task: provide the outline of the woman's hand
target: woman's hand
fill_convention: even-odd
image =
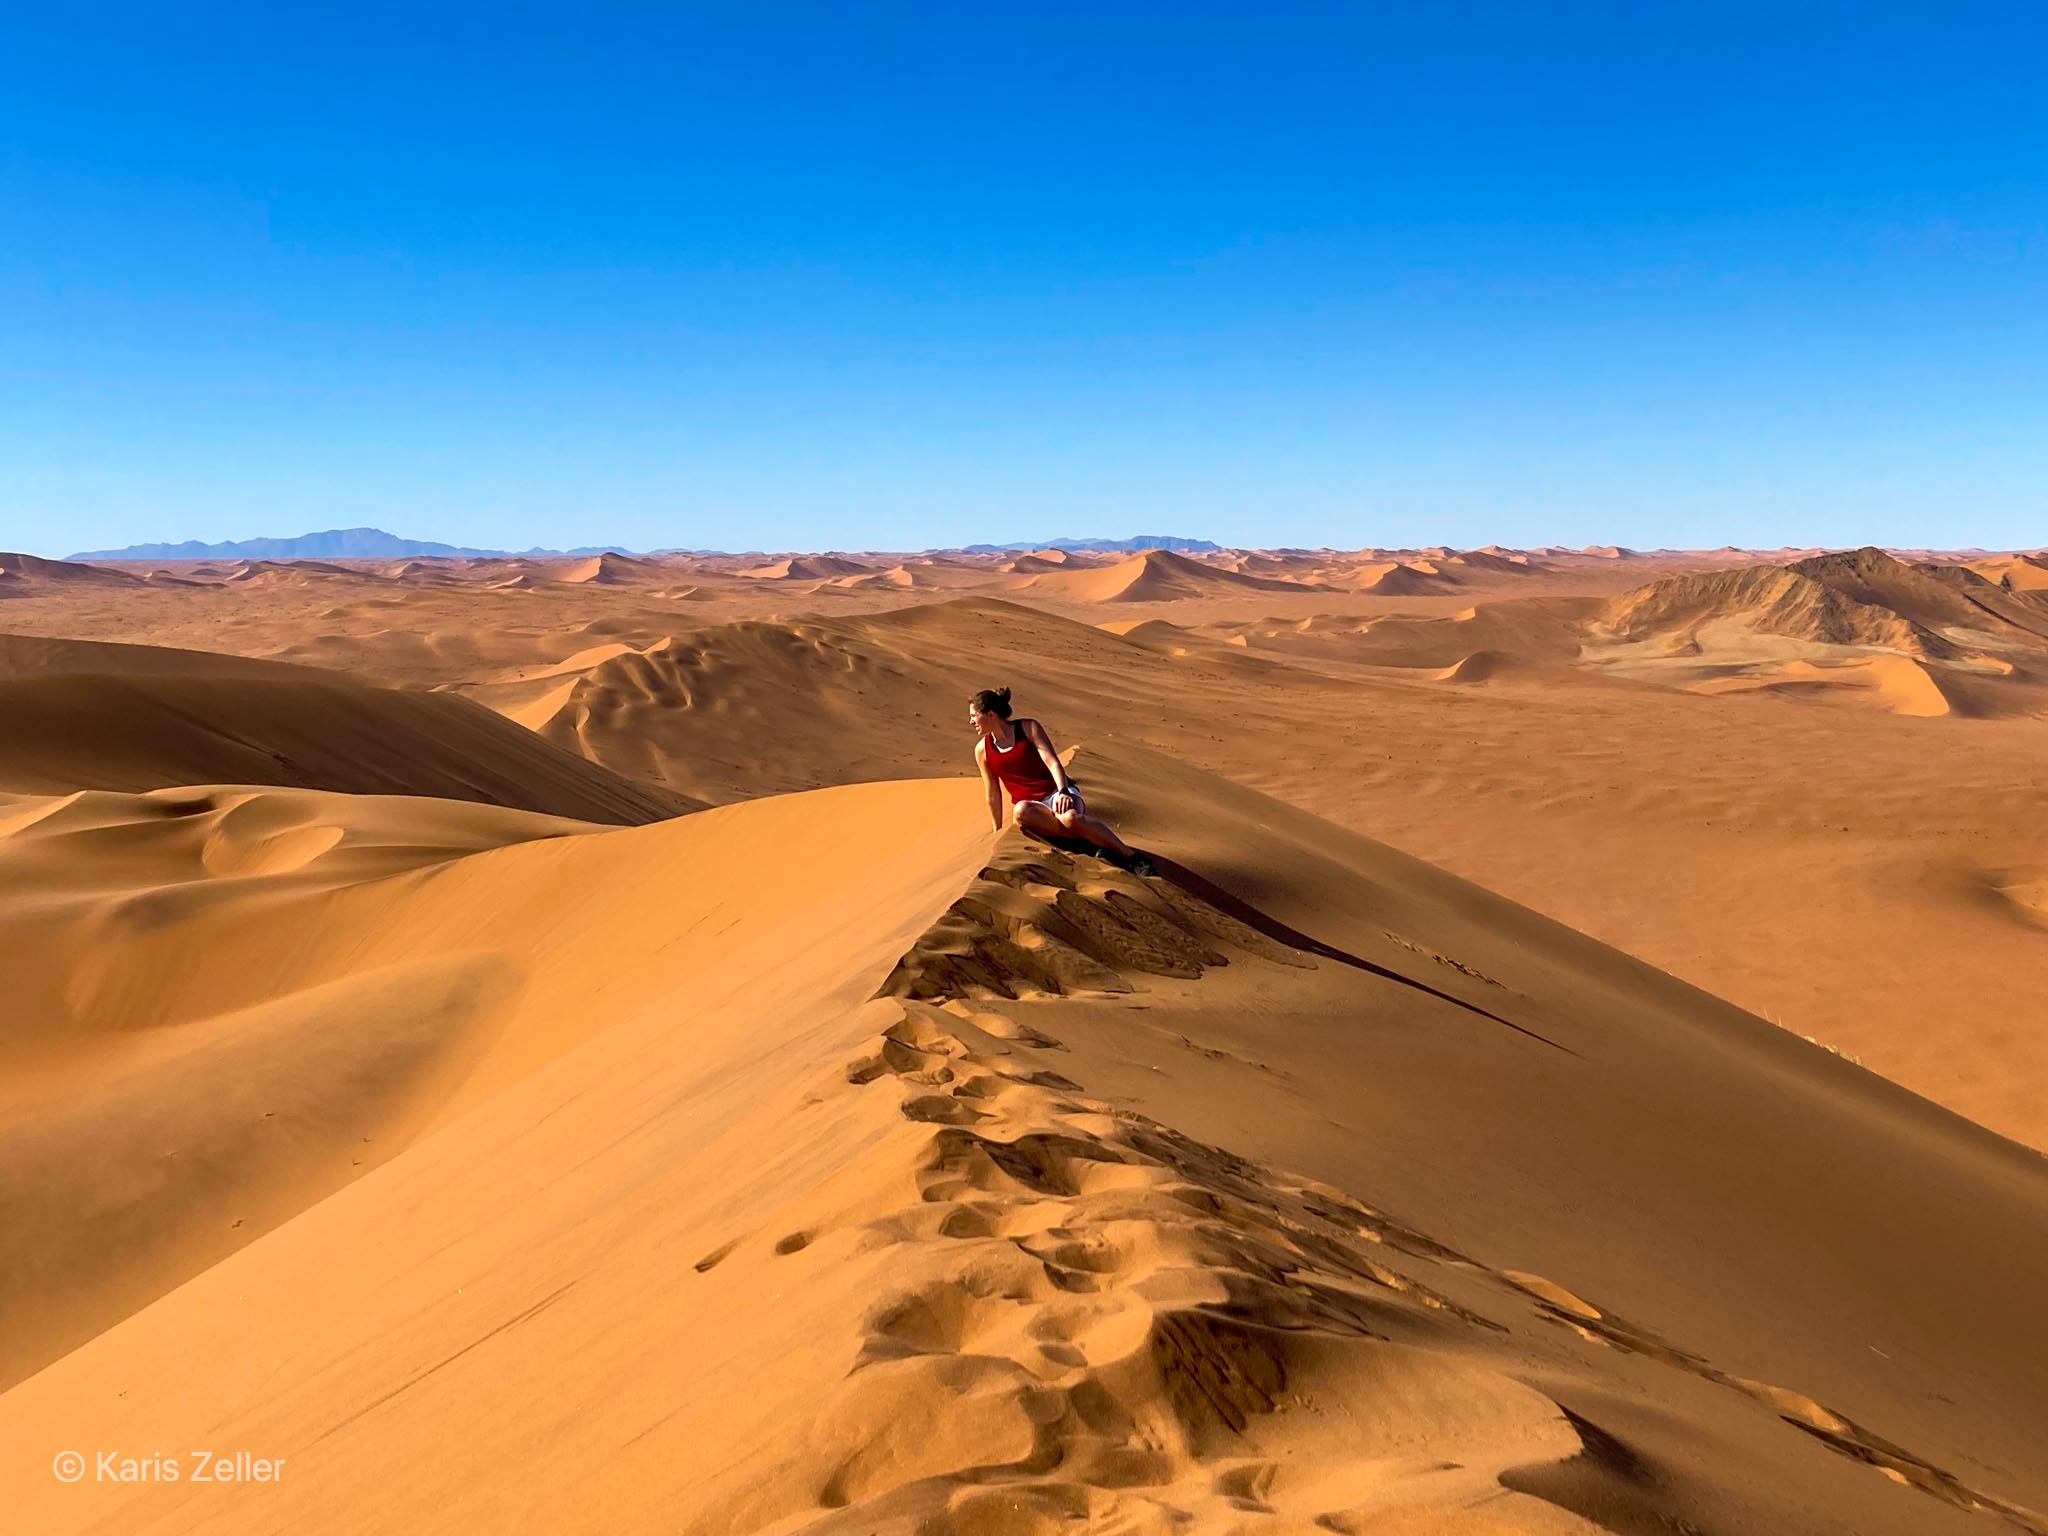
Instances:
[[[1073,810],[1075,805],[1074,794],[1071,786],[1062,786],[1051,799],[1051,808],[1057,813],[1064,814]]]

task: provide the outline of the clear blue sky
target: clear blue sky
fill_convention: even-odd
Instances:
[[[904,548],[1069,533],[1183,532],[1235,543],[2048,543],[2048,15],[2041,5],[952,4],[17,7],[0,50],[0,547],[51,553],[151,539],[232,538],[362,524],[465,544]]]

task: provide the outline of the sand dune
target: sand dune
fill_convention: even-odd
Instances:
[[[1533,576],[1552,574],[1550,566],[1523,553],[1490,550],[1460,551],[1441,548],[1392,556],[1376,551],[1360,551],[1354,557],[1333,563],[1327,559],[1296,561],[1294,574],[1326,586],[1385,596],[1423,596],[1444,594],[1473,584],[1501,585],[1503,581],[1512,584]]]
[[[902,654],[898,622],[857,620],[787,623],[741,622],[681,633],[593,665],[550,697],[554,707],[544,716],[537,707],[522,715],[543,738],[631,777],[718,804],[764,790],[776,792],[884,777],[904,771],[906,748],[914,753],[942,732],[951,738],[955,772],[960,753],[956,710],[969,689],[964,672]]]
[[[167,647],[134,645],[44,636],[0,634],[0,679],[86,675],[121,677],[180,675],[222,678],[256,678],[313,682],[334,680],[333,674],[288,663]]]
[[[1893,609],[1929,627],[1984,628],[1988,620],[2029,630],[2039,613],[2025,604],[2010,601],[1992,584],[1964,565],[1936,562],[1908,564],[1872,547],[1834,553],[1797,562],[1790,568],[1813,577],[1864,602]]]
[[[1252,656],[1244,635],[1220,636],[1204,631],[1178,625],[1162,618],[1140,621],[1109,621],[1099,627],[1153,653],[1179,660],[1195,658],[1235,669],[1241,675],[1271,669],[1274,664],[1265,658]]]
[[[1921,657],[1953,655],[1955,647],[1925,623],[1891,607],[1852,595],[1862,584],[1839,585],[1794,566],[1672,578],[1614,600],[1603,617],[1616,636],[1633,642],[1655,637],[1671,648],[1698,643],[1701,629],[1716,624],[1834,646],[1861,646]]]
[[[1378,562],[1361,565],[1344,572],[1338,581],[1355,590],[1383,595],[1411,595],[1441,592],[1450,584],[1437,569],[1425,562]]]
[[[1950,714],[1883,725],[1891,707],[1869,668],[1696,700],[1678,688],[1747,671],[1761,684],[1792,663],[1869,660],[1752,634],[1750,655],[1652,658],[1656,668],[1614,670],[1587,641],[1583,624],[1622,583],[1659,565],[1586,561],[1546,578],[1542,597],[1487,597],[1475,578],[1455,596],[1391,601],[1327,590],[1299,596],[1249,592],[1175,605],[1168,656],[1097,627],[1138,607],[1067,607],[1068,619],[1012,603],[916,594],[841,597],[894,610],[765,621],[742,616],[790,604],[786,587],[729,581],[681,616],[636,588],[560,587],[518,597],[526,616],[475,590],[422,594],[413,607],[312,624],[279,593],[230,626],[220,608],[179,602],[95,606],[94,628],[215,637],[414,683],[449,684],[616,771],[712,803],[860,779],[960,772],[959,701],[970,688],[1006,682],[1067,741],[1114,727],[1415,850],[1858,1056],[1913,1088],[2033,1145],[2048,1145],[2048,1047],[2025,1024],[2048,1000],[2004,903],[1983,897],[1982,865],[2048,859],[2048,845],[2014,809],[2013,785],[2031,783],[2048,692],[2024,642],[1936,673]],[[598,676],[560,663],[605,644],[656,654],[671,636],[686,649]],[[1484,650],[1512,659],[1481,688],[1455,688],[1433,676]],[[9,621],[63,616],[40,602],[12,605]],[[1871,989],[1868,954],[1889,956],[1886,987]],[[1965,730],[1967,751],[1924,730]],[[759,623],[781,639],[743,639]]]
[[[131,587],[138,584],[138,578],[127,573],[93,565],[45,559],[24,554],[0,552],[0,598],[32,596],[49,591],[76,590],[83,587]]]
[[[615,658],[646,655],[659,651],[670,642],[666,637],[652,646],[642,648],[615,641],[588,646],[554,662],[508,668],[497,675],[459,690],[463,694],[529,729],[538,731],[570,701],[578,684],[586,675]]]
[[[14,996],[0,1040],[0,1472],[23,1530],[900,1532],[1819,1533],[2048,1533],[2039,1299],[2048,1289],[2048,1163],[1982,1126],[2048,1147],[2047,840],[2028,811],[2048,708],[2048,610],[2017,555],[1382,551],[1212,551],[1193,556],[487,558],[165,585],[34,571],[0,644],[0,942]],[[1091,803],[1159,859],[1152,880],[987,828],[960,712],[968,689],[1002,682],[1054,728]],[[252,1486],[54,1480],[58,1450],[180,1451],[284,1457],[283,1480]],[[1405,593],[1346,586],[1377,566],[1421,583]]]
[[[220,578],[226,584],[269,585],[301,587],[323,582],[348,581],[379,581],[385,579],[372,570],[311,559],[277,561],[260,559],[240,562],[226,570]]]
[[[1439,680],[1456,682],[1473,683],[1490,681],[1512,666],[1511,659],[1499,651],[1482,649],[1472,652],[1443,668],[1437,670],[1432,674]]]
[[[662,574],[658,566],[614,553],[607,553],[575,562],[562,568],[559,579],[566,583],[577,584],[591,583],[612,584],[641,579],[659,579]]]
[[[1669,579],[1616,599],[1602,617],[1618,636],[1634,640],[1654,635],[1690,639],[1709,623],[1738,624],[1760,632],[1836,645],[1878,648],[1926,658],[1954,657],[1974,640],[2041,642],[2048,617],[1962,566],[1908,566],[1873,548],[1812,558],[1791,564]]]
[[[903,592],[948,590],[955,591],[992,585],[992,572],[985,568],[944,560],[925,559],[900,562],[883,570],[832,578],[831,585],[852,590]]]
[[[6,1114],[0,1177],[11,1230],[0,1260],[0,1378],[11,1383],[390,1155],[472,1059],[517,990],[517,967],[484,940],[386,960],[351,906],[351,889],[502,843],[590,831],[586,824],[450,801],[194,786],[137,796],[91,791],[0,804],[0,856],[14,1004],[0,1042]]]
[[[2039,1162],[1832,1056],[1463,882],[1157,754],[1105,744],[1076,760],[1105,807],[1162,850],[1168,878],[1144,882],[1009,838],[990,852],[969,782],[878,785],[752,802],[653,827],[521,842],[344,888],[328,900],[318,955],[356,946],[386,968],[474,950],[528,972],[505,1026],[474,1027],[386,1160],[0,1397],[0,1462],[33,1528],[272,1529],[317,1525],[345,1508],[352,1529],[1034,1531],[1089,1527],[1424,1531],[1795,1530],[1836,1535],[2048,1529],[2033,1437],[2042,1362],[2018,1350],[2047,1274],[2048,1180]],[[58,1447],[222,1445],[285,1458],[288,1475],[261,1487],[55,1485],[45,1471]],[[656,911],[635,888],[678,867],[692,872]],[[554,891],[604,889],[567,927]],[[289,1100],[281,1085],[228,1102],[240,1113]]]
[[[864,563],[832,555],[807,555],[788,557],[737,572],[741,576],[755,580],[780,581],[823,581],[838,577],[857,576],[872,573],[875,568]]]
[[[1009,572],[1022,575],[1034,575],[1057,571],[1063,568],[1063,562],[1056,562],[1040,555],[1025,555],[1002,563],[1000,568]]]
[[[2039,680],[2048,673],[2048,606],[2037,606],[2031,593],[2002,588],[1960,564],[1909,565],[1873,548],[1807,558],[1795,563],[1668,578],[1613,599],[1592,625],[1588,661],[1620,674],[1715,693],[1756,693],[1870,701],[1903,716],[2029,714],[2042,707]],[[1999,678],[2014,679],[2011,687],[1984,687]]]
[[[750,891],[775,898],[784,932],[817,909],[730,866],[710,881],[704,859],[735,864],[751,836],[770,836],[795,813],[768,803],[742,811],[737,828],[684,819],[623,840],[586,824],[443,801],[193,788],[144,796],[90,794],[12,805],[0,823],[9,934],[35,957],[13,977],[19,1007],[0,1046],[8,1065],[10,1265],[0,1285],[0,1358],[16,1378],[383,1161],[429,1125],[451,1118],[648,1002],[706,975],[714,953],[746,954],[728,919]],[[727,919],[678,944],[693,925],[667,888],[678,870],[695,870],[703,909]],[[802,833],[828,851],[829,824]]]
[[[1458,552],[1448,557],[1449,563],[1477,570],[1495,571],[1510,574],[1526,574],[1542,570],[1541,562],[1525,552],[1510,550],[1497,545],[1490,545],[1477,549]]]
[[[1741,671],[1713,676],[1695,684],[1699,692],[1730,693],[1757,691],[1796,694],[1812,689],[1864,691],[1890,712],[1904,716],[1925,718],[1949,715],[1956,707],[1956,701],[1939,677],[1925,665],[1907,656],[1872,656],[1867,658],[1826,661],[1791,660],[1780,664],[1745,667]]]
[[[10,727],[0,742],[0,790],[36,794],[88,789],[133,791],[193,784],[275,784],[367,794],[415,794],[483,802],[601,822],[640,822],[679,813],[695,803],[625,779],[575,755],[565,753],[468,700],[379,688],[301,668],[145,648],[31,641],[7,636],[0,649],[9,671],[0,677],[0,706]],[[33,672],[11,669],[39,656],[46,663]]]
[[[2048,589],[2048,558],[2038,554],[2017,554],[1994,559],[1969,562],[1969,568],[1985,579],[2009,591],[2040,592]]]
[[[1016,585],[1016,590],[1070,602],[1180,602],[1224,592],[1298,592],[1304,589],[1296,582],[1253,576],[1202,564],[1183,555],[1156,549],[1135,554],[1115,564],[1073,571],[1064,569],[1030,576]]]
[[[1064,740],[1135,726],[1156,742],[1368,830],[1383,831],[1758,1008],[1789,1028],[1839,1044],[1924,1093],[2038,1146],[2047,1135],[2048,1051],[2018,1020],[2048,1001],[2016,945],[1961,872],[1990,847],[2048,848],[2012,818],[2011,783],[2025,783],[2038,748],[2019,701],[2041,697],[2023,678],[1942,671],[1947,720],[2022,733],[1974,740],[1966,766],[1928,744],[1856,723],[1904,703],[1884,694],[1883,657],[1861,652],[1803,682],[1794,656],[1763,657],[1696,676],[1751,674],[1743,693],[1688,706],[1683,694],[1616,688],[1608,668],[1572,669],[1595,597],[1488,601],[1442,615],[1326,613],[1290,620],[1080,624],[983,598],[936,603],[881,615],[689,631],[676,651],[527,687],[522,700],[475,690],[563,745],[621,772],[711,802],[867,778],[957,773],[964,759],[956,702],[975,686],[1015,683],[1021,708],[1044,713]],[[1466,658],[1491,650],[1465,676],[1487,675],[1481,714],[1456,713],[1447,687]],[[1893,956],[1887,990],[1873,996],[1866,964],[1874,946]],[[1986,992],[1960,980],[1980,965],[2012,979],[2010,991]],[[1796,703],[1863,704],[1830,724]],[[1759,782],[1757,760],[1783,770]],[[1899,864],[1940,872],[1900,877]]]
[[[1049,547],[997,562],[996,571],[1027,575],[1058,571],[1077,571],[1117,563],[1116,557],[1102,557]]]
[[[962,737],[959,707],[976,687],[1014,684],[1020,709],[1056,709],[1059,729],[1071,733],[1127,718],[1134,693],[1168,697],[1200,682],[1141,634],[1131,640],[999,600],[964,598],[874,615],[788,622],[743,621],[680,632],[641,650],[614,656],[547,691],[552,712],[543,715],[532,683],[514,692],[495,684],[472,690],[479,699],[511,710],[548,740],[626,775],[709,803],[871,779],[959,772],[973,745]],[[1219,688],[1266,665],[1233,648],[1226,677],[1205,669],[1208,681]],[[1198,636],[1188,646],[1205,658],[1222,654],[1220,647]]]
[[[1199,558],[1205,563],[1249,575],[1292,581],[1313,581],[1329,569],[1331,551],[1279,550],[1275,551],[1225,551],[1204,553]]]
[[[1055,548],[1046,548],[1016,556],[999,563],[998,569],[1016,573],[1033,574],[1049,570],[1090,568],[1105,563],[1101,559],[1073,551]]]
[[[1348,614],[1313,614],[1294,620],[1233,621],[1209,626],[1209,632],[1301,664],[1410,669],[1436,672],[1447,679],[1469,663],[1472,681],[1481,670],[1490,675],[1511,664],[1518,668],[1555,666],[1576,659],[1582,647],[1584,617],[1595,605],[1584,599],[1539,598],[1489,602],[1451,613],[1424,615],[1396,614],[1365,617]]]

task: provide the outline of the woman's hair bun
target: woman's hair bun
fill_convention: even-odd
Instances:
[[[972,707],[979,712],[991,712],[1004,719],[1009,718],[1011,710],[1011,690],[1008,686],[997,689],[984,689],[977,692],[971,698]]]

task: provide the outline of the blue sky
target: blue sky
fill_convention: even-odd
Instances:
[[[1233,543],[1992,544],[2048,543],[2048,12],[2035,5],[1573,5],[982,5],[47,7],[15,15],[0,60],[0,546],[51,554],[149,539],[233,538],[363,524],[470,545],[914,547],[1080,533],[1181,532]]]

